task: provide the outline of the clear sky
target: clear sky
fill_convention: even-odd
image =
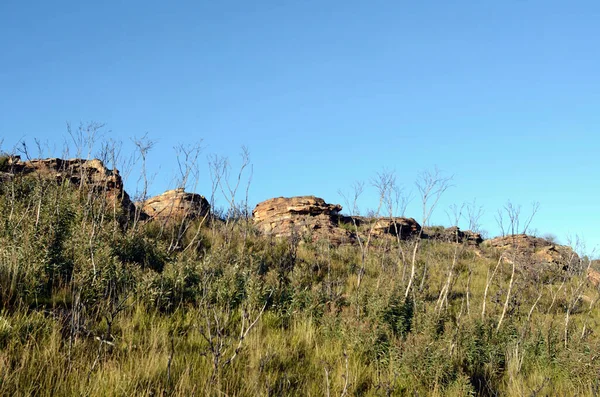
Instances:
[[[123,140],[125,149],[132,147],[129,137],[147,135],[158,142],[148,158],[154,179],[151,191],[156,194],[170,186],[176,167],[173,145],[203,140],[202,162],[212,153],[236,158],[241,144],[249,148],[254,168],[249,200],[254,204],[270,197],[312,194],[331,202],[344,203],[337,190],[348,190],[355,180],[367,180],[383,169],[393,170],[409,192],[419,172],[436,166],[454,178],[431,222],[447,225],[447,206],[475,199],[484,207],[483,227],[492,235],[500,233],[493,216],[507,200],[523,205],[523,214],[533,200],[542,204],[532,225],[540,234],[553,233],[563,242],[575,233],[586,239],[588,251],[600,244],[599,162],[600,138],[600,2],[539,0],[467,1],[173,1],[26,1],[4,0],[0,2],[0,137],[6,151],[22,139],[32,145],[34,137],[60,149],[66,134],[65,122],[105,122],[104,137]],[[198,190],[203,194],[209,187],[209,174],[205,165]],[[375,207],[374,194],[366,194],[360,208]],[[419,218],[419,208],[414,200],[407,214]],[[128,180],[128,190],[135,190],[135,180]]]

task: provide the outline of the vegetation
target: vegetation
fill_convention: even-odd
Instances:
[[[456,243],[376,239],[366,251],[362,246],[330,246],[328,242],[294,237],[277,240],[259,235],[244,216],[213,220],[200,219],[161,225],[151,222],[123,223],[118,209],[100,195],[93,195],[69,185],[23,177],[0,186],[0,395],[176,395],[253,396],[260,395],[363,396],[396,395],[598,395],[600,386],[598,291],[585,283],[585,262],[545,278],[518,262],[513,266],[499,259],[499,253],[485,247],[481,253]],[[172,236],[183,230],[182,242],[173,250]],[[415,263],[414,282],[409,270]]]

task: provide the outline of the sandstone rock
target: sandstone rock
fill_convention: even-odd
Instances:
[[[373,237],[394,236],[398,232],[403,240],[419,233],[421,227],[413,218],[374,218],[340,215],[341,206],[337,204],[328,204],[323,199],[312,196],[300,196],[288,198],[281,197],[267,200],[258,204],[253,212],[254,223],[261,232],[278,237],[285,237],[296,233],[314,240],[325,239],[335,244],[356,242],[355,225],[359,227],[361,233],[372,229]]]
[[[341,211],[342,207],[336,204],[327,204],[323,199],[312,196],[298,196],[289,198],[281,197],[269,199],[258,204],[253,211],[253,215],[255,223],[260,223],[274,219],[278,219],[282,217],[289,218],[295,215],[307,215],[311,216],[324,215],[334,215]]]
[[[597,271],[591,268],[589,268],[587,272],[587,277],[591,284],[595,287],[599,287],[600,285],[600,272]]]
[[[189,193],[180,188],[167,191],[159,195],[146,200],[141,206],[141,210],[148,218],[163,221],[188,219],[192,219],[204,216],[210,211],[210,205],[204,196],[194,193]]]
[[[568,246],[557,245],[550,241],[542,238],[521,234],[499,237],[485,241],[485,244],[507,253],[505,256],[510,261],[511,255],[521,261],[526,261],[536,264],[552,264],[566,269],[579,263],[579,256]]]
[[[469,245],[478,245],[482,243],[483,239],[480,234],[470,230],[462,231],[456,226],[447,228],[433,227],[425,227],[424,229],[423,238],[446,242],[452,242],[465,243]]]
[[[87,160],[83,159],[67,159],[53,158],[22,161],[19,156],[11,156],[8,161],[0,178],[2,183],[13,179],[17,176],[31,175],[48,180],[53,180],[60,184],[66,182],[76,186],[88,189],[95,194],[121,206],[127,212],[133,212],[133,205],[128,195],[123,188],[123,182],[118,170],[110,170],[98,159]]]
[[[351,232],[337,226],[337,217],[342,208],[339,204],[327,204],[323,199],[312,196],[299,196],[289,198],[281,197],[270,199],[259,203],[253,211],[253,218],[255,226],[263,233],[277,237],[288,237],[295,233],[314,241],[322,239],[326,239],[335,244],[352,241],[353,237]]]
[[[361,229],[367,232],[372,228],[372,232],[374,237],[393,236],[400,235],[401,239],[406,239],[419,234],[421,227],[415,219],[403,217],[381,217],[373,218],[357,216],[341,216],[337,219],[339,224],[345,224],[351,227],[353,227],[355,223]]]

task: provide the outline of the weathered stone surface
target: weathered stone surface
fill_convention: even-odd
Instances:
[[[148,218],[163,221],[189,219],[193,219],[204,216],[209,213],[210,205],[204,196],[194,193],[189,193],[180,188],[167,191],[159,195],[146,200],[141,206],[142,211]]]
[[[253,211],[253,218],[255,226],[263,233],[277,237],[288,237],[295,233],[310,238],[314,241],[324,239],[336,244],[353,241],[352,233],[347,230],[337,227],[337,216],[342,207],[336,204],[328,204],[323,199],[312,196],[299,196],[289,198],[281,197],[270,199],[259,203]]]
[[[403,240],[419,233],[421,227],[414,219],[398,217],[394,218],[372,218],[356,216],[345,216],[338,214],[343,208],[338,204],[328,204],[323,199],[312,196],[301,196],[288,198],[281,197],[268,200],[258,204],[253,212],[254,223],[261,232],[278,237],[289,236],[293,233],[316,240],[325,239],[335,244],[356,242],[355,225],[359,228],[359,233],[367,233],[371,229],[373,237],[394,236],[398,233]]]
[[[322,198],[318,198],[314,196],[299,196],[289,198],[283,197],[273,198],[262,202],[257,205],[253,211],[253,215],[254,221],[258,224],[264,222],[273,223],[282,218],[289,219],[293,216],[298,215],[307,215],[311,216],[324,215],[334,215],[341,211],[342,207],[336,204],[328,204]]]
[[[68,182],[76,186],[88,188],[92,192],[122,207],[127,212],[133,211],[133,205],[128,195],[124,190],[122,179],[117,169],[111,170],[104,166],[103,162],[97,159],[88,160],[82,159],[67,159],[53,158],[22,161],[19,156],[11,156],[5,165],[0,181],[6,181],[11,180],[18,176],[31,175],[60,183]]]
[[[589,268],[587,272],[587,277],[590,282],[593,286],[598,287],[600,286],[600,272],[597,271],[591,268]]]
[[[542,264],[553,264],[566,269],[574,265],[578,265],[580,259],[578,255],[573,251],[571,247],[559,245],[542,238],[521,234],[492,238],[483,243],[495,248],[503,252],[508,253],[505,256],[507,260],[511,260],[511,256],[520,261],[524,261]]]
[[[482,243],[483,239],[480,234],[470,230],[462,231],[456,226],[447,228],[433,227],[424,227],[423,238],[447,242],[452,242],[465,243],[469,245],[478,245]]]
[[[395,236],[400,235],[401,239],[407,239],[419,234],[421,227],[415,219],[403,217],[381,217],[373,218],[357,216],[340,216],[337,223],[352,226],[357,225],[361,230],[367,233],[372,227],[372,233],[374,237],[391,236]]]

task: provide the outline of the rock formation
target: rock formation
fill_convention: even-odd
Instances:
[[[479,233],[470,230],[462,231],[456,226],[447,228],[435,227],[425,227],[424,229],[423,238],[446,242],[453,242],[464,243],[475,246],[482,243],[483,239]]]
[[[391,236],[395,236],[400,235],[401,239],[407,239],[416,235],[420,232],[421,227],[415,219],[402,217],[381,217],[373,218],[357,216],[341,216],[337,219],[339,224],[344,224],[351,227],[358,226],[358,228],[367,231],[372,229],[372,233],[374,237]]]
[[[420,226],[413,218],[371,218],[355,216],[354,217],[339,215],[342,208],[339,204],[328,204],[323,199],[312,196],[301,196],[288,198],[280,197],[267,200],[258,204],[253,212],[254,223],[261,232],[278,237],[284,237],[297,233],[314,241],[322,239],[326,239],[335,244],[356,242],[355,226],[360,231],[366,233],[371,230],[374,237],[380,237],[399,234],[401,238],[405,239],[416,234],[420,231]]]
[[[0,167],[0,183],[10,181],[18,177],[31,176],[60,183],[68,183],[74,186],[85,188],[99,197],[104,197],[110,202],[118,204],[123,210],[126,217],[131,217],[135,211],[135,207],[127,193],[124,189],[123,182],[118,170],[110,170],[98,159],[87,160],[81,159],[71,159],[67,160],[58,158],[38,159],[26,161],[22,161],[19,156],[6,156],[1,158]],[[170,219],[180,220],[184,218],[192,219],[207,214],[210,208],[208,201],[201,195],[193,193],[187,193],[182,189],[174,189],[149,199],[141,205],[140,219],[154,219],[162,221]]]
[[[264,201],[258,204],[253,211],[253,219],[256,226],[263,233],[277,237],[286,237],[296,233],[304,237],[310,238],[314,241],[322,239],[326,239],[336,244],[353,241],[352,232],[337,226],[338,213],[343,208],[339,205],[326,203],[323,199],[312,196],[299,196],[290,198],[279,197]]]
[[[512,256],[521,261],[540,264],[552,264],[566,269],[579,263],[579,256],[570,247],[555,244],[545,239],[524,234],[519,234],[495,238],[485,241],[484,244],[492,247],[506,253],[505,258],[510,261]]]
[[[210,211],[210,205],[204,196],[198,194],[185,192],[182,188],[167,191],[159,195],[146,200],[141,206],[142,213],[150,219],[161,221],[189,219],[193,219],[204,216]]]
[[[591,268],[589,268],[587,272],[587,277],[590,282],[594,287],[598,288],[600,285],[600,272],[597,271]]]
[[[19,156],[10,156],[4,165],[0,177],[0,181],[6,182],[18,176],[25,176],[30,175],[47,180],[53,180],[59,183],[69,183],[76,186],[88,189],[100,197],[104,197],[111,202],[116,203],[127,212],[133,211],[133,205],[123,186],[123,182],[118,170],[111,170],[104,166],[103,162],[97,159],[88,160],[80,159],[70,159],[66,160],[58,158],[38,159],[26,161],[22,161]]]

